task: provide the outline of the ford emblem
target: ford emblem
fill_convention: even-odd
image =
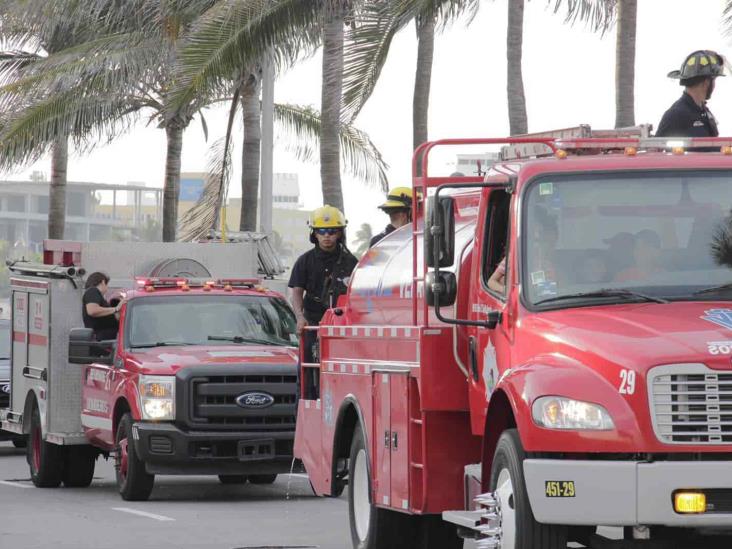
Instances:
[[[10,384],[8,383],[7,383],[0,386],[0,390],[1,392],[6,394],[10,394],[11,388]]]
[[[273,396],[267,393],[256,391],[252,391],[241,394],[236,399],[237,405],[243,408],[265,408],[274,404],[275,400]]]

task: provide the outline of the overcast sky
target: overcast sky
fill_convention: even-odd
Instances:
[[[530,132],[587,124],[597,128],[611,128],[614,122],[615,29],[604,36],[592,33],[582,25],[568,26],[548,8],[545,0],[528,0],[525,14],[523,71]],[[430,137],[434,139],[453,137],[496,137],[508,135],[506,88],[506,0],[484,0],[479,15],[469,27],[459,21],[445,31],[436,40],[430,114]],[[726,55],[732,55],[732,40],[721,32],[722,0],[639,0],[636,70],[636,122],[657,125],[665,109],[681,94],[680,86],[665,75],[678,68],[687,54],[696,49],[715,49]],[[388,162],[391,186],[410,185],[411,139],[411,111],[416,48],[414,26],[404,30],[391,47],[390,57],[374,94],[358,118],[357,125],[367,132]],[[162,187],[165,155],[165,132],[141,124],[128,135],[86,157],[73,156],[69,163],[68,180],[113,183],[141,182]],[[277,81],[276,101],[320,106],[321,58],[317,55],[289,71]],[[344,176],[345,210],[352,227],[370,221],[378,233],[388,219],[375,208],[384,196]],[[279,147],[275,152],[275,172],[298,172],[305,206],[312,209],[321,203],[319,167],[301,164]],[[207,146],[198,119],[185,133],[182,171],[205,171]],[[718,119],[721,135],[732,135],[732,78],[720,79],[709,107]],[[224,134],[227,106],[206,111],[211,141]],[[48,160],[6,176],[15,179],[27,179],[32,170],[50,171]],[[439,157],[435,166],[449,173],[453,170],[454,154]],[[230,196],[239,196],[239,166],[236,167]]]

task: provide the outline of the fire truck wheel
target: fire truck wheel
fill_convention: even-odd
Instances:
[[[139,459],[134,448],[132,428],[133,420],[130,414],[126,413],[122,418],[117,429],[116,440],[116,461],[115,465],[117,486],[120,494],[125,501],[144,501],[148,499],[152,491],[154,483],[154,476],[146,472],[144,462]]]
[[[32,413],[29,440],[27,448],[27,457],[30,468],[32,483],[38,487],[58,487],[62,481],[63,458],[62,447],[43,440],[39,408],[35,406]]]
[[[247,475],[218,475],[218,478],[221,484],[227,485],[244,484],[247,482]]]
[[[259,474],[257,475],[249,475],[248,479],[251,484],[257,484],[262,485],[273,484],[277,478],[277,474]]]
[[[349,464],[349,519],[352,539],[354,549],[377,549],[389,547],[398,547],[402,549],[408,549],[414,546],[415,540],[414,517],[394,511],[379,508],[371,503],[371,485],[370,468],[362,431],[357,428],[351,446]]]
[[[95,467],[97,453],[93,447],[85,445],[66,447],[66,461],[62,477],[63,482],[66,487],[87,487],[92,483]]]
[[[523,463],[525,455],[517,430],[511,429],[503,433],[498,442],[491,471],[490,490],[498,496],[502,519],[501,545],[502,549],[533,549],[539,547],[543,549],[565,549],[567,545],[567,527],[541,524],[535,520],[527,494],[523,472]]]

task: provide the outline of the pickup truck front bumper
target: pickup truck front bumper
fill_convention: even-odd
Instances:
[[[147,472],[153,474],[184,475],[277,474],[290,472],[292,467],[294,432],[280,431],[254,432],[209,431],[185,431],[170,423],[137,422],[133,426],[134,446],[138,456],[146,465]]]
[[[549,524],[624,526],[642,525],[661,525],[681,527],[732,527],[732,461],[666,461],[652,462],[528,459],[524,463],[525,480],[531,507],[537,521]],[[672,505],[674,492],[681,489],[703,491],[707,497],[707,512],[698,514],[678,514]],[[573,488],[555,490],[557,484]]]

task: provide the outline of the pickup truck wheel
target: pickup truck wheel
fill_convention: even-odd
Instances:
[[[95,467],[97,452],[93,447],[85,445],[79,446],[71,446],[66,449],[66,462],[62,478],[63,482],[66,487],[87,487],[92,483]]]
[[[565,549],[567,545],[567,527],[541,524],[535,520],[527,494],[523,472],[523,463],[525,455],[517,430],[512,428],[503,433],[498,442],[491,471],[490,490],[496,494],[501,515],[501,549],[532,549],[540,547],[544,549]]]
[[[218,479],[222,484],[226,485],[245,484],[247,481],[247,476],[243,475],[218,475]]]
[[[260,485],[272,484],[276,481],[278,474],[259,474],[257,475],[249,475],[248,479],[251,484]]]
[[[62,481],[63,459],[62,447],[43,440],[42,435],[40,413],[37,406],[33,408],[27,455],[27,459],[30,467],[31,479],[35,487],[58,487]]]
[[[415,547],[414,524],[414,517],[394,511],[376,507],[371,500],[371,489],[372,483],[363,432],[357,428],[351,446],[349,464],[349,518],[353,549],[378,549],[386,547],[398,547],[402,549],[410,549]]]
[[[127,501],[147,501],[152,491],[154,483],[154,476],[146,472],[144,462],[139,459],[134,448],[132,428],[133,420],[130,414],[126,413],[122,418],[119,424],[116,435],[116,459],[115,465],[118,490],[122,498]]]

